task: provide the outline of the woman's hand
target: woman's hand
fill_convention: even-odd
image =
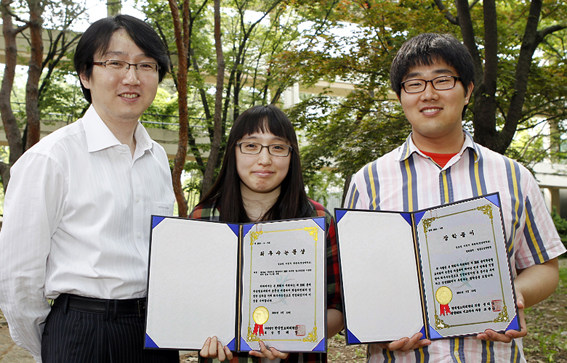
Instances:
[[[211,337],[207,338],[200,352],[200,356],[204,358],[218,358],[221,362],[226,359],[230,360],[233,358],[233,354],[227,346],[223,346],[216,336]]]
[[[267,358],[271,360],[273,360],[277,358],[286,359],[289,355],[289,353],[283,353],[272,347],[268,349],[262,341],[259,342],[260,346],[260,351],[250,351],[249,354],[256,357],[263,358]]]
[[[383,343],[379,344],[382,349],[387,349],[393,351],[407,351],[417,349],[431,344],[431,341],[427,339],[421,339],[423,333],[417,333],[410,338],[406,337],[400,339],[389,343]]]

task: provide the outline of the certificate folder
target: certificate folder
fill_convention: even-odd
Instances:
[[[471,335],[490,329],[500,332],[511,329],[519,330],[515,298],[508,260],[500,207],[499,195],[497,193],[410,213],[343,209],[336,209],[339,260],[341,274],[347,344],[385,342],[413,336],[417,332],[423,332],[423,338],[432,339]]]
[[[325,218],[321,217],[243,224],[231,224],[171,217],[152,216],[152,225],[148,279],[148,303],[146,315],[146,330],[145,347],[190,350],[200,350],[208,336],[216,336],[233,351],[260,350],[259,341],[284,352],[326,352]]]

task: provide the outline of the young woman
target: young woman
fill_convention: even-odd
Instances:
[[[237,223],[263,221],[315,216],[325,216],[327,224],[326,240],[327,252],[327,325],[328,337],[332,337],[343,328],[343,320],[340,293],[334,219],[323,206],[307,197],[304,187],[298,150],[298,143],[294,128],[285,114],[275,106],[253,106],[237,118],[230,133],[221,171],[213,187],[191,213],[189,218]],[[279,362],[283,363],[302,362],[327,362],[325,354],[304,354],[280,352],[273,348],[268,348],[260,341],[261,350],[243,354],[234,354],[213,336],[206,340],[200,354],[199,362],[208,363],[228,360],[233,363],[252,363]]]

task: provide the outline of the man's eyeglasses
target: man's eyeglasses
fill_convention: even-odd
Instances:
[[[426,88],[428,82],[430,82],[435,90],[449,90],[455,88],[456,82],[461,80],[461,77],[451,76],[440,76],[430,80],[416,79],[412,79],[402,82],[401,85],[405,92],[409,94],[423,92]]]
[[[158,64],[153,62],[127,63],[129,62],[117,60],[105,60],[107,61],[93,62],[94,65],[104,66],[106,68],[111,70],[120,72],[125,70],[128,71],[132,65],[135,69],[135,70],[145,74],[151,74],[157,72],[160,68]]]
[[[282,144],[273,144],[265,146],[259,143],[253,142],[241,142],[236,144],[240,149],[243,154],[259,154],[263,148],[267,148],[269,153],[274,156],[285,157],[289,155],[293,148],[290,146]]]

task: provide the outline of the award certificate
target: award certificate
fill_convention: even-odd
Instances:
[[[423,338],[432,339],[476,334],[488,329],[503,331],[511,329],[519,330],[513,285],[507,257],[505,239],[501,216],[499,197],[497,193],[427,209],[413,213],[336,209],[339,257],[342,281],[345,321],[348,344],[391,341],[423,332]]]
[[[233,351],[260,350],[259,341],[285,352],[325,352],[326,348],[325,219],[321,217],[246,224],[234,224],[154,216],[150,251],[146,337],[146,348],[160,348],[200,350],[207,337],[216,336]]]

